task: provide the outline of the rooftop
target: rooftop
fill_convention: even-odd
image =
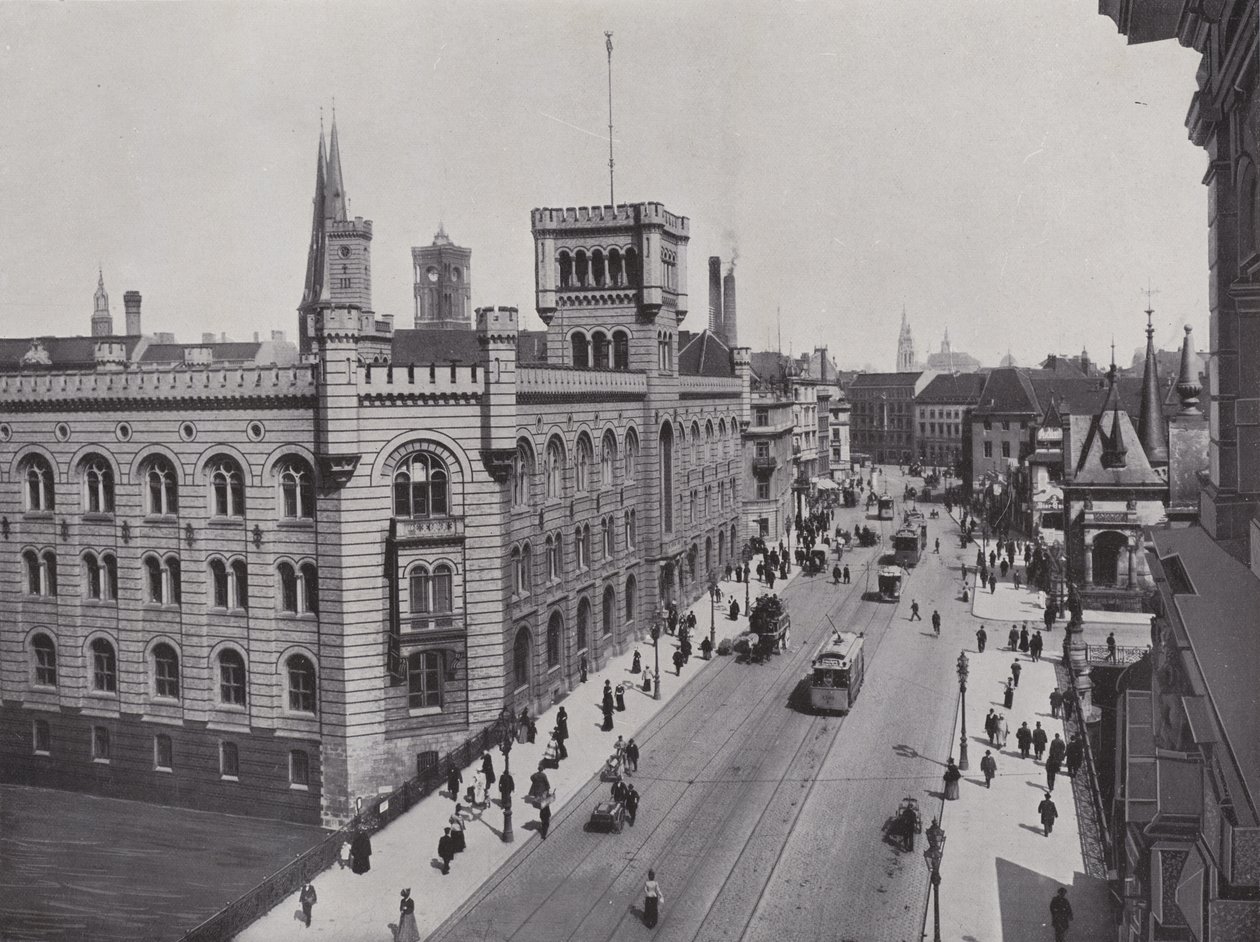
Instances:
[[[394,331],[392,339],[391,362],[396,366],[405,366],[411,364],[447,364],[453,361],[460,364],[472,364],[480,362],[480,350],[475,332],[471,329],[449,329],[423,328],[419,329],[399,329]]]
[[[985,375],[977,373],[955,373],[938,375],[931,380],[928,384],[916,397],[916,402],[932,403],[973,404],[978,402],[985,382]]]
[[[685,332],[680,333],[680,348],[677,361],[679,375],[686,375],[727,378],[734,376],[729,347],[716,335],[706,329],[696,335],[689,335]]]

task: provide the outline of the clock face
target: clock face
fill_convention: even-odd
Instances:
[[[339,248],[339,253],[342,258],[347,258],[350,254],[350,250],[348,246],[343,246]]]
[[[438,279],[439,274],[436,268],[429,268],[427,271],[427,277],[430,282],[435,283]]]

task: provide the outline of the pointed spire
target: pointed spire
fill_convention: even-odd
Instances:
[[[1148,305],[1147,311],[1148,323],[1146,330],[1147,340],[1138,426],[1138,438],[1152,467],[1167,466],[1169,457],[1159,384],[1157,363],[1153,341],[1154,331],[1152,323],[1153,311]]]
[[[346,221],[347,217],[346,197],[341,167],[335,109],[332,116],[331,135],[327,163],[326,188],[326,211],[332,221]]]
[[[1198,397],[1202,389],[1196,364],[1197,358],[1194,351],[1191,326],[1187,324],[1184,328],[1185,334],[1182,347],[1179,373],[1176,385],[1176,389],[1181,402],[1180,414],[1185,415],[1201,414]]]
[[[444,222],[440,220],[438,229],[434,236],[432,245],[448,245],[453,243],[444,227]]]
[[[1124,442],[1120,417],[1120,398],[1117,386],[1117,370],[1114,360],[1114,343],[1112,343],[1112,362],[1108,373],[1109,385],[1109,392],[1097,420],[1100,435],[1102,439],[1101,463],[1104,468],[1115,469],[1126,467],[1127,448]],[[1108,411],[1111,411],[1111,432],[1104,431],[1103,426]]]
[[[321,131],[319,141],[312,221],[311,241],[308,251],[308,263],[302,303],[303,307],[318,302],[322,297],[325,278],[326,260],[326,168],[327,160],[321,115]]]

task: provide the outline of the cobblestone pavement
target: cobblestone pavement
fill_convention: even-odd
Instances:
[[[793,616],[793,650],[759,666],[724,659],[700,676],[637,736],[645,751],[635,783],[643,795],[637,825],[617,835],[585,831],[591,807],[609,788],[592,779],[553,819],[551,837],[523,846],[432,938],[447,940],[595,940],[643,937],[641,888],[648,868],[655,867],[667,901],[655,937],[680,940],[819,938],[899,942],[920,938],[927,881],[921,857],[902,854],[883,841],[882,826],[905,794],[915,794],[928,810],[939,784],[956,710],[952,665],[959,646],[933,636],[930,621],[908,622],[910,600],[918,598],[925,620],[939,607],[949,636],[962,634],[963,605],[954,598],[958,564],[948,549],[941,557],[930,552],[910,577],[902,605],[863,600],[865,572],[878,550],[857,550],[848,556],[854,584],[837,587],[824,577],[799,578],[783,592]],[[826,615],[838,626],[867,631],[867,681],[854,710],[846,718],[814,716],[800,708],[808,664],[817,645],[830,628]],[[849,510],[838,519],[847,528],[861,516]]]

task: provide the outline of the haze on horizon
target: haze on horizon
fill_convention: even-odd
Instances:
[[[706,257],[737,252],[741,343],[773,349],[780,315],[784,352],[826,344],[843,366],[891,369],[903,304],[922,358],[948,326],[954,348],[993,364],[1010,349],[1021,365],[1086,346],[1101,361],[1114,333],[1121,365],[1142,339],[1146,286],[1155,288],[1156,342],[1173,348],[1188,322],[1207,346],[1205,161],[1184,130],[1198,56],[1170,42],[1130,48],[1092,0],[1046,4],[879,2],[573,4],[535,0],[524,3],[2,5],[0,196],[9,218],[0,231],[0,330],[6,335],[87,333],[99,263],[120,325],[124,289],[142,291],[146,331],[168,330],[188,342],[211,330],[239,339],[278,328],[293,337],[305,266],[321,109],[327,122],[334,97],[351,212],[374,220],[374,306],[404,328],[413,323],[410,246],[428,243],[441,222],[457,243],[472,248],[473,304],[517,304],[534,329],[531,207],[599,204],[608,201],[605,29],[612,32],[617,201],[656,200],[691,219],[689,331],[707,323]]]

